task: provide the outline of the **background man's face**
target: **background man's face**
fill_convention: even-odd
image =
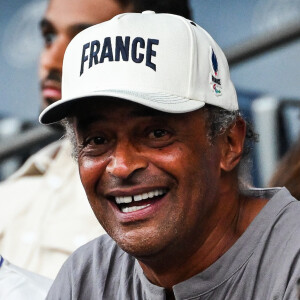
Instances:
[[[121,8],[119,4],[116,0],[50,0],[47,10],[41,24],[41,30],[44,40],[44,48],[41,55],[40,62],[40,74],[42,97],[42,109],[61,98],[61,80],[63,57],[67,46],[73,37],[82,30],[94,24],[106,21],[118,14],[125,12],[125,9]]]
[[[211,145],[208,140],[204,111],[200,110],[184,114],[171,114],[159,112],[131,102],[111,100],[98,103],[93,102],[80,108],[75,122],[79,151],[78,161],[82,182],[93,210],[99,221],[113,239],[126,251],[138,258],[156,254],[168,248],[173,253],[194,251],[200,244],[199,238],[204,236],[203,230],[218,204],[216,200],[220,174],[220,148],[218,143]],[[128,198],[132,203],[116,203],[127,202]]]

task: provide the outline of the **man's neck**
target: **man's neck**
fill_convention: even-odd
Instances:
[[[224,253],[228,251],[237,240],[244,232],[256,216],[266,203],[268,199],[263,199],[249,198],[239,195],[237,201],[230,201],[229,199],[222,201],[222,205],[218,208],[222,213],[216,213],[212,219],[204,225],[205,224],[199,224],[203,229],[203,239],[199,238],[184,245],[176,245],[167,250],[164,254],[160,253],[154,258],[139,259],[139,262],[144,271],[144,273],[149,280],[156,285],[164,287],[172,292],[172,287],[180,282],[184,281],[205,270],[220,258]]]

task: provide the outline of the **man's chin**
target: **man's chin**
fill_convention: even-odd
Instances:
[[[138,259],[143,260],[148,258],[155,257],[157,253],[159,253],[164,247],[164,243],[155,232],[151,234],[151,229],[149,233],[147,229],[140,228],[140,229],[133,230],[129,232],[119,235],[114,232],[112,234],[108,233],[116,242],[122,250],[128,253]]]
[[[44,98],[43,96],[41,105],[40,109],[40,113],[41,112],[49,106],[57,101],[56,99],[48,98]]]

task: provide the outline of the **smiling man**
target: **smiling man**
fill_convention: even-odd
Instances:
[[[247,130],[245,122],[239,114],[236,93],[230,78],[227,61],[222,51],[212,38],[198,25],[182,17],[147,11],[141,14],[122,14],[105,23],[91,27],[75,37],[67,48],[63,65],[62,99],[44,110],[40,118],[41,123],[48,124],[63,120],[74,146],[74,155],[77,159],[82,183],[96,217],[108,234],[100,237],[78,249],[64,264],[49,293],[48,299],[249,299],[295,299],[297,289],[297,280],[300,275],[298,258],[300,246],[299,223],[300,203],[293,198],[286,189],[251,190],[241,191],[239,187],[238,170]]]

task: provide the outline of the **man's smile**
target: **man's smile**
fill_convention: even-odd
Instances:
[[[61,99],[61,86],[60,82],[52,80],[45,80],[42,84],[42,94],[44,98],[48,99],[52,99],[53,103],[54,102]]]
[[[115,205],[113,207],[117,207],[120,212],[126,214],[131,213],[142,210],[154,204],[161,199],[167,194],[168,190],[167,188],[145,188],[134,191],[128,192],[115,191],[113,196],[111,195],[106,198]]]
[[[163,195],[167,193],[166,189],[154,189],[152,191],[134,195],[122,196],[118,196],[114,198],[115,202],[119,208],[123,213],[128,213],[140,210],[145,208],[149,206],[156,200],[161,199]]]

